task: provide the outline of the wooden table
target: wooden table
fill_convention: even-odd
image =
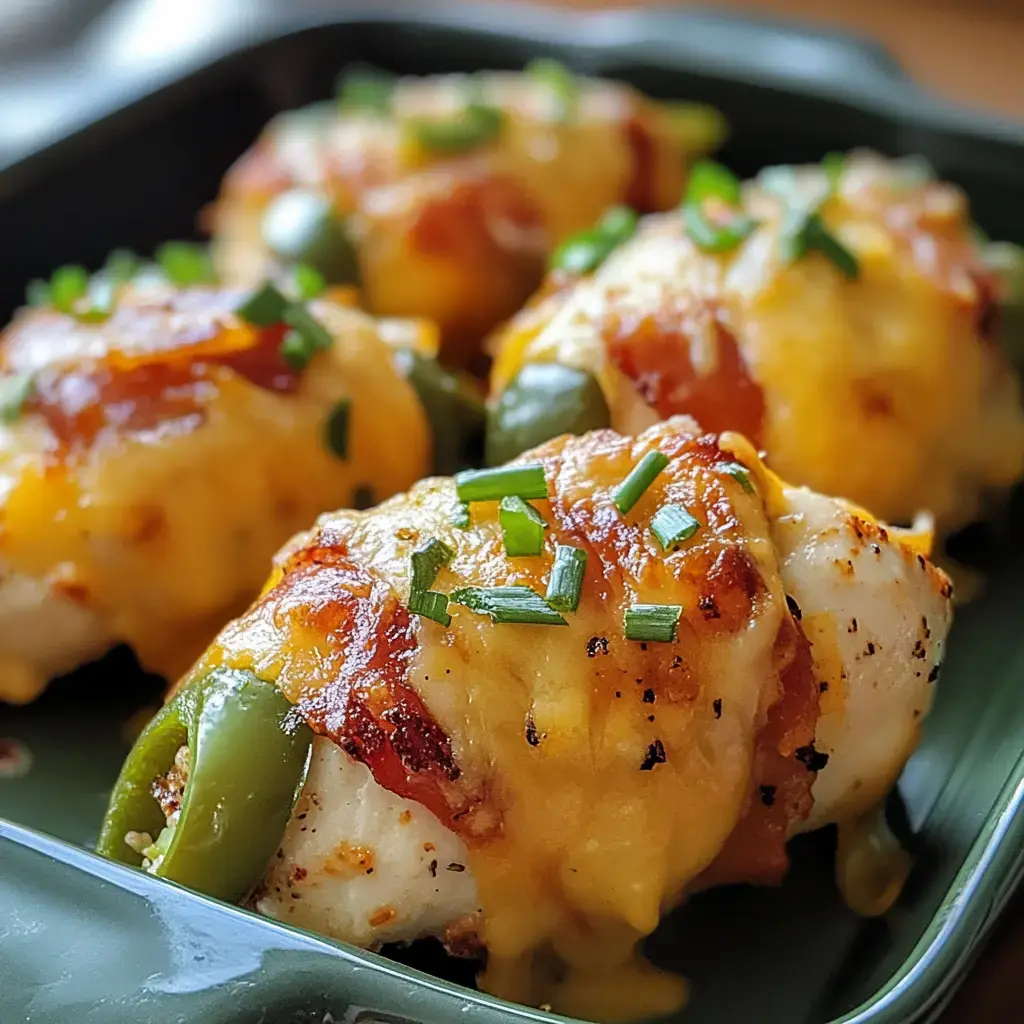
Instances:
[[[702,8],[749,10],[761,16],[780,16],[831,27],[844,28],[880,41],[896,56],[911,76],[930,89],[960,103],[1024,120],[1024,0],[745,0],[724,3],[700,2]],[[942,1024],[1013,1024],[1024,1021],[1024,892],[1016,898],[972,972],[942,1020]],[[666,0],[558,0],[564,4],[584,8],[595,8],[660,3]]]

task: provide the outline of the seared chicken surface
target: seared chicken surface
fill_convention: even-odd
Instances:
[[[496,409],[492,445],[497,462],[514,454],[516,403],[529,402],[530,379],[543,380],[539,365],[559,364],[593,376],[599,389],[588,401],[613,428],[631,433],[669,414],[690,413],[710,430],[739,429],[765,451],[771,468],[787,480],[855,501],[890,522],[910,523],[921,509],[932,511],[943,534],[977,517],[988,494],[1003,492],[1024,475],[1024,423],[1018,382],[996,340],[1007,282],[986,266],[986,245],[976,239],[965,196],[951,184],[911,177],[908,165],[864,154],[848,157],[842,167],[772,168],[744,186],[735,211],[715,196],[703,202],[704,219],[735,232],[732,240],[696,241],[691,210],[651,217],[591,275],[580,279],[557,271],[537,298],[497,338],[492,388]],[[546,424],[541,415],[525,445],[574,427],[569,421]],[[583,428],[596,426],[592,410]]]
[[[394,350],[372,319],[325,297],[309,308],[329,332],[330,346],[298,371],[280,354],[285,325],[255,328],[234,313],[246,292],[205,286],[184,289],[152,283],[123,287],[111,316],[96,322],[47,307],[23,310],[0,337],[5,404],[0,436],[0,700],[27,701],[38,694],[49,678],[126,641],[149,669],[175,677],[195,659],[226,618],[241,611],[258,591],[267,560],[285,539],[322,510],[400,491],[428,470],[430,440],[425,416],[412,387],[393,365]],[[416,334],[416,325],[392,325],[390,333]]]
[[[785,842],[794,832],[861,818],[887,794],[909,756],[929,707],[950,621],[950,582],[909,540],[841,502],[780,484],[741,436],[704,433],[689,417],[674,417],[630,439],[608,430],[553,440],[516,464],[542,468],[548,496],[531,503],[546,523],[540,555],[509,556],[497,501],[474,501],[464,527],[455,483],[431,478],[371,511],[330,513],[284,548],[261,598],[223,632],[182,682],[182,694],[213,671],[242,670],[274,685],[314,734],[309,772],[282,839],[251,899],[258,911],[365,947],[436,934],[457,952],[487,949],[486,990],[589,1019],[655,1015],[680,1005],[684,984],[643,964],[634,947],[689,890],[730,881],[775,882],[786,870]],[[543,604],[558,544],[586,552],[578,609],[559,616]],[[467,588],[528,587],[541,607],[543,623],[493,621]],[[430,591],[448,595],[447,614],[414,615],[414,556],[434,542],[447,546]],[[624,479],[654,451],[667,462],[625,514],[615,500]],[[651,526],[669,504],[686,510],[697,526],[664,547]],[[636,626],[644,605],[668,606],[668,633]],[[173,825],[181,796],[155,789]]]
[[[547,253],[566,236],[587,226],[606,206],[625,201],[644,211],[662,210],[679,200],[688,158],[713,146],[721,129],[717,115],[702,108],[675,110],[647,99],[623,84],[574,78],[563,70],[566,80],[553,82],[545,75],[493,73],[400,79],[394,82],[353,83],[355,96],[277,117],[227,175],[211,217],[216,265],[228,280],[250,283],[269,273],[280,255],[315,263],[336,283],[360,282],[366,308],[383,315],[426,316],[442,327],[444,356],[456,362],[471,362],[485,333],[518,308],[540,282]]]

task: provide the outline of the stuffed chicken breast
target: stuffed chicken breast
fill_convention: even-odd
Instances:
[[[227,899],[246,900],[261,913],[366,947],[434,934],[459,953],[487,951],[484,989],[588,1019],[643,1017],[671,1010],[684,1000],[683,982],[643,964],[635,950],[666,910],[696,888],[733,881],[778,882],[786,868],[785,840],[796,832],[837,821],[856,832],[892,786],[914,745],[931,699],[950,619],[950,583],[909,538],[843,503],[779,483],[741,436],[703,433],[692,419],[676,416],[630,439],[608,430],[554,440],[501,470],[425,480],[370,512],[334,512],[284,547],[259,601],[223,631],[140,738],[115,788],[99,851]]]
[[[427,411],[453,413],[445,378],[429,357],[431,329],[413,322],[378,322],[326,295],[308,302],[288,301],[269,284],[252,293],[208,284],[185,287],[158,281],[120,284],[98,304],[98,283],[67,269],[54,276],[54,302],[23,310],[0,337],[0,508],[0,700],[21,702],[36,696],[48,680],[122,642],[132,645],[145,667],[175,678],[194,660],[228,617],[241,611],[258,591],[268,559],[284,540],[324,509],[377,501],[408,486],[430,470],[432,438]]]
[[[568,235],[589,225],[606,206],[624,201],[642,210],[663,210],[679,200],[689,157],[706,151],[720,140],[722,120],[706,108],[661,105],[622,84],[577,78],[553,61],[540,61],[527,73],[494,73],[394,79],[357,71],[343,80],[337,101],[279,116],[228,174],[210,219],[217,267],[229,280],[250,283],[268,274],[279,259],[312,262],[334,283],[360,282],[365,307],[379,314],[426,316],[441,325],[445,357],[463,363],[473,359],[483,333],[514,312],[540,283],[547,252]]]
[[[993,266],[993,258],[1011,248],[978,241],[963,194],[953,186],[924,177],[916,165],[859,154],[818,167],[770,169],[743,187],[722,167],[706,162],[698,166],[681,210],[639,222],[622,210],[562,250],[545,290],[498,336],[492,383],[493,405],[488,450],[496,464],[553,435],[608,425],[629,433],[670,414],[689,413],[710,429],[739,429],[767,453],[769,464],[785,479],[854,500],[892,522],[910,522],[919,510],[931,510],[944,533],[978,516],[987,495],[1003,492],[1024,473],[1024,425],[1018,381],[999,343],[1012,280]]]

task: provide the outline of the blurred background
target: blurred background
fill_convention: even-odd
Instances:
[[[694,6],[718,10],[738,9],[769,16],[789,17],[873,36],[889,48],[913,77],[938,93],[970,105],[1024,119],[1024,0],[728,0],[724,3],[707,0]],[[139,57],[201,41],[227,20],[244,18],[259,6],[285,6],[289,0],[0,0],[0,82],[41,61],[69,59],[75,46],[96,46],[101,37],[116,36],[121,53]],[[633,0],[561,0],[565,5],[583,8],[630,6]],[[374,0],[360,0],[358,6],[373,8]],[[333,0],[333,6],[346,6],[346,0]]]

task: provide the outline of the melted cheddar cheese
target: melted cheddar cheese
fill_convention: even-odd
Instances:
[[[497,396],[525,363],[554,361],[592,372],[603,386],[615,429],[630,431],[665,416],[687,412],[711,430],[739,429],[766,452],[772,468],[787,480],[854,500],[888,521],[910,523],[922,508],[933,512],[939,532],[947,532],[977,516],[990,492],[1004,491],[1024,474],[1024,423],[1018,381],[993,338],[1001,283],[983,267],[963,195],[950,184],[901,182],[893,165],[863,154],[848,160],[837,191],[823,202],[821,214],[830,231],[856,256],[860,274],[851,282],[826,257],[815,251],[788,265],[779,253],[785,203],[756,180],[745,187],[743,205],[759,226],[730,253],[703,253],[688,237],[680,213],[653,217],[588,280],[552,279],[535,301],[498,337],[491,392]],[[814,168],[794,172],[794,188],[821,192],[824,172]]]
[[[414,391],[392,366],[391,352],[371,318],[326,299],[311,307],[335,342],[298,374],[278,354],[284,327],[253,329],[232,313],[245,294],[231,289],[151,287],[125,291],[109,321],[89,324],[48,309],[25,310],[0,338],[3,371],[32,374],[33,390],[16,420],[0,429],[0,491],[3,513],[0,536],[0,699],[19,701],[34,697],[49,678],[121,641],[133,646],[146,668],[175,677],[189,665],[227,617],[240,611],[258,590],[268,558],[281,542],[323,509],[351,503],[362,488],[381,498],[405,488],[428,468],[428,426]],[[325,443],[325,424],[332,409],[350,399],[347,453],[339,458]]]
[[[545,467],[550,499],[534,502],[548,523],[542,556],[512,559],[505,553],[495,503],[473,504],[471,529],[457,529],[450,519],[457,500],[451,480],[429,479],[368,514],[336,512],[286,546],[263,596],[200,659],[189,679],[221,664],[248,669],[277,684],[313,729],[369,768],[380,786],[425,807],[465,842],[483,910],[476,927],[489,954],[483,987],[510,998],[580,1016],[635,1017],[669,1012],[686,998],[682,980],[660,974],[639,959],[635,947],[690,885],[722,875],[753,880],[776,879],[785,867],[784,843],[811,808],[819,693],[803,632],[787,605],[764,501],[727,472],[734,456],[689,420],[675,419],[631,440],[603,430],[581,439],[559,439],[530,454]],[[589,557],[579,610],[562,625],[501,625],[454,603],[450,628],[407,612],[412,552],[434,537],[455,551],[433,586],[446,593],[459,586],[521,585],[543,594],[557,542],[583,548]],[[682,606],[677,643],[642,643],[624,639],[623,612],[637,602]],[[658,448],[671,461],[626,517],[613,504],[612,491],[643,455]],[[694,537],[666,553],[647,529],[653,512],[666,501],[683,504],[703,525]],[[755,797],[768,784],[776,796],[770,804]]]
[[[261,236],[261,217],[273,197],[295,187],[327,192],[355,240],[366,308],[385,315],[426,316],[442,325],[447,357],[465,362],[476,352],[481,336],[520,306],[540,281],[547,252],[568,235],[589,225],[606,207],[623,201],[647,212],[667,208],[680,197],[688,157],[704,147],[681,131],[670,111],[617,83],[581,79],[572,117],[559,114],[556,97],[547,85],[522,75],[491,73],[473,76],[474,99],[500,109],[504,122],[496,137],[458,154],[435,154],[412,142],[403,125],[411,119],[442,119],[459,115],[469,96],[466,76],[400,80],[393,90],[391,115],[386,117],[327,107],[289,113],[275,120],[252,149],[229,172],[212,215],[215,261],[229,280],[250,282],[266,274],[274,262]]]

